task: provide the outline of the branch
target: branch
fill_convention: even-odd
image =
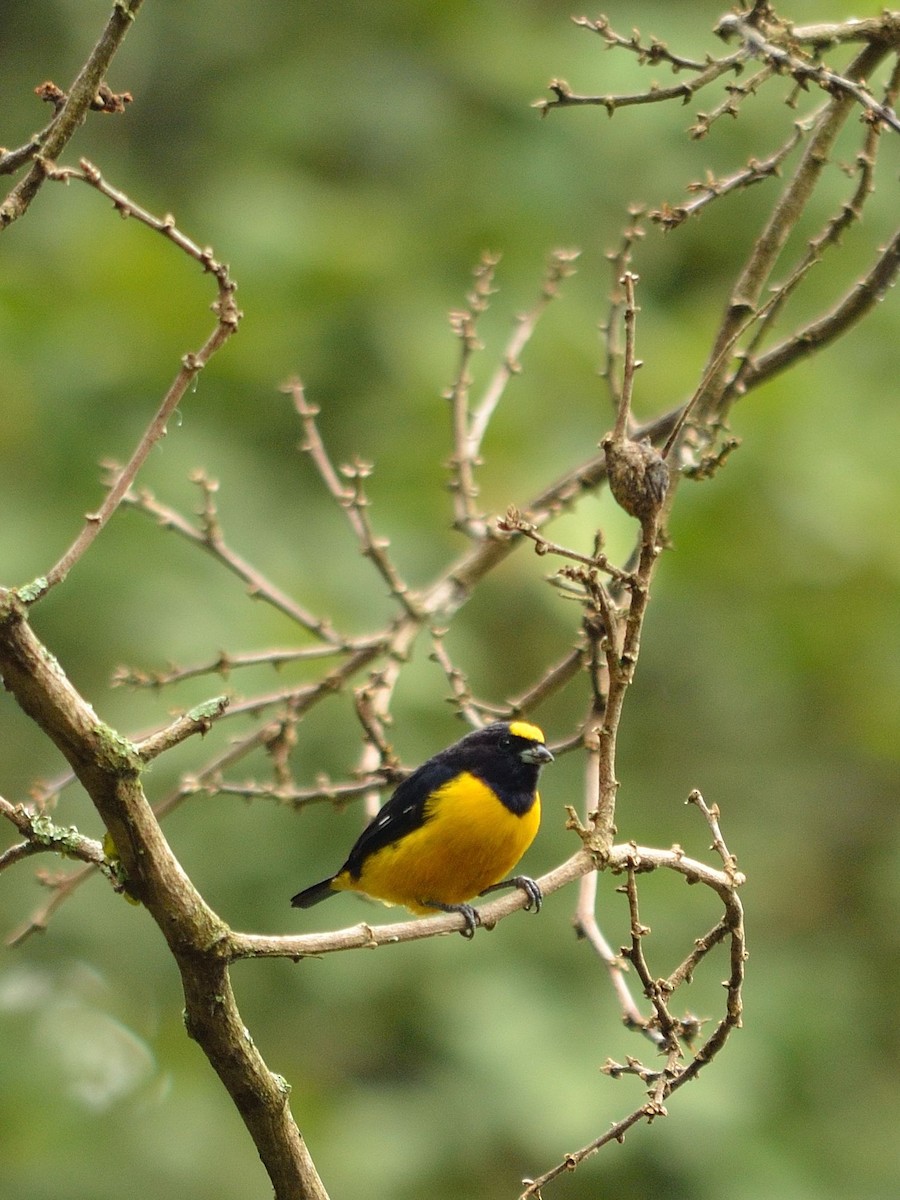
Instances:
[[[0,206],[0,232],[24,214],[47,177],[46,161],[56,159],[85,119],[97,96],[109,67],[137,15],[144,0],[116,0],[104,31],[72,85],[59,110],[46,128],[24,147],[0,158],[0,173],[7,173],[16,169],[31,157],[35,160],[27,175],[10,192]],[[36,157],[39,150],[42,158]]]
[[[295,961],[343,951],[399,944],[462,931],[467,923],[460,914],[450,913],[381,925],[360,924],[331,932],[283,936],[272,936],[234,932],[229,937],[227,954],[233,960],[252,958],[287,958]],[[596,869],[596,858],[589,850],[580,850],[564,863],[536,880],[545,898],[588,872]],[[480,925],[485,929],[491,930],[502,920],[527,905],[529,899],[522,890],[517,889],[479,907]]]
[[[750,321],[755,318],[763,289],[789,236],[799,221],[820,178],[835,140],[854,107],[855,97],[845,89],[835,94],[817,118],[811,135],[794,175],[784,188],[764,229],[756,241],[735,284],[723,319],[713,344],[695,400],[694,415],[703,425],[720,420],[728,413],[725,395],[731,349]],[[885,45],[877,43],[866,47],[847,69],[847,79],[867,78],[889,51]]]
[[[477,334],[477,320],[488,308],[493,290],[493,279],[499,256],[485,252],[473,273],[474,285],[467,297],[467,309],[450,311],[449,318],[451,329],[460,342],[460,358],[455,380],[444,396],[450,402],[454,449],[454,455],[449,462],[451,477],[449,485],[453,498],[456,528],[483,533],[483,521],[475,505],[479,490],[474,479],[475,461],[468,451],[469,409],[469,394],[473,381],[470,370],[475,353],[483,347]]]
[[[452,694],[450,700],[472,728],[480,728],[486,721],[508,718],[510,714],[507,706],[496,706],[476,699],[471,692],[464,672],[453,663],[446,648],[445,641],[446,629],[431,628],[432,644],[430,658],[441,667],[450,685]]]
[[[631,894],[636,873],[665,868],[681,873],[689,883],[703,882],[718,894],[724,907],[720,936],[707,938],[707,950],[724,938],[730,937],[730,975],[726,983],[727,995],[726,1012],[710,1035],[684,1068],[677,1063],[682,1051],[681,1042],[697,1033],[697,1021],[677,1022],[668,1012],[663,998],[673,988],[675,976],[658,984],[647,969],[639,943],[645,932],[632,904],[633,940],[639,944],[633,955],[641,964],[641,971],[670,1043],[665,1066],[661,1071],[649,1070],[632,1058],[626,1067],[608,1063],[605,1072],[615,1077],[629,1072],[652,1084],[649,1100],[577,1151],[567,1154],[559,1164],[538,1177],[524,1181],[526,1186],[519,1200],[539,1200],[546,1185],[566,1173],[573,1171],[586,1159],[612,1141],[621,1142],[628,1131],[638,1123],[666,1115],[664,1100],[690,1080],[721,1050],[731,1033],[740,1026],[742,1010],[741,998],[746,954],[742,906],[736,890],[745,881],[742,875],[713,869],[686,857],[678,847],[665,851],[631,845],[611,847],[609,862],[610,870],[629,875]]]
[[[606,381],[614,411],[618,412],[622,401],[624,349],[622,345],[621,332],[624,326],[624,311],[626,296],[622,281],[631,269],[633,252],[637,243],[645,236],[641,223],[646,211],[642,206],[634,205],[629,208],[629,224],[623,232],[619,247],[614,251],[607,253],[613,272],[613,288],[610,295],[610,305],[607,318],[600,326],[605,348],[605,360],[599,375]]]
[[[27,621],[26,609],[15,593],[0,588],[0,675],[20,706],[63,753],[94,804],[116,848],[129,894],[142,902],[159,927],[180,969],[185,998],[185,1022],[189,1035],[199,1043],[230,1094],[255,1143],[270,1176],[278,1200],[328,1200],[290,1112],[285,1083],[271,1074],[246,1032],[231,989],[226,960],[221,948],[227,940],[227,927],[205,903],[174,856],[145,797],[140,780],[142,761],[135,747],[103,723],[69,682],[58,663],[34,635]]]
[[[462,931],[466,923],[459,914],[451,913],[382,925],[360,924],[331,932],[281,936],[262,935],[231,931],[228,940],[227,956],[232,960],[263,957],[296,960],[354,949],[379,947]],[[628,844],[610,847],[605,866],[615,874],[626,871],[630,865],[643,872],[665,868],[681,875],[691,884],[701,883],[710,888],[726,902],[726,915],[733,921],[740,908],[735,889],[746,881],[739,873],[731,880],[727,873],[687,856],[677,846],[667,850]],[[537,880],[543,894],[549,896],[598,867],[598,856],[591,848],[578,851],[563,863]],[[525,906],[528,900],[524,892],[517,890],[480,906],[481,924],[491,930],[497,923]]]
[[[703,70],[708,63],[675,54],[659,39],[652,36],[649,42],[642,42],[640,32],[635,29],[628,38],[619,34],[612,28],[608,18],[603,15],[592,21],[584,17],[572,17],[573,23],[581,28],[599,35],[605,41],[607,49],[624,49],[634,53],[640,65],[662,63],[669,65],[675,75],[683,70],[698,72]]]
[[[812,83],[833,96],[841,95],[851,99],[864,108],[866,121],[883,123],[900,133],[900,120],[889,105],[879,103],[858,80],[867,78],[868,72],[851,71],[846,76],[835,72],[818,63],[811,63],[765,37],[756,26],[747,21],[739,13],[730,13],[720,19],[716,32],[726,41],[735,34],[740,37],[748,50],[770,63],[780,71],[789,74],[801,83]],[[870,43],[869,49],[878,48],[881,57],[889,51],[890,43],[884,39],[884,25],[881,31]]]
[[[647,216],[667,231],[674,229],[690,217],[698,214],[715,200],[768,179],[779,175],[783,164],[812,126],[812,121],[797,121],[790,136],[780,148],[767,158],[760,160],[752,157],[745,166],[722,180],[709,176],[705,181],[688,184],[687,190],[695,195],[695,199],[673,207],[667,204],[658,210],[651,211]]]
[[[357,458],[350,466],[342,466],[339,472],[334,468],[318,429],[316,421],[320,409],[307,401],[303,383],[295,376],[282,385],[281,391],[291,396],[295,409],[303,425],[304,439],[300,446],[311,458],[330,493],[345,514],[360,545],[361,552],[374,564],[393,595],[408,612],[415,614],[415,600],[387,554],[389,541],[375,537],[368,518],[369,501],[365,492],[365,479],[371,474],[372,466]]]
[[[134,749],[143,762],[147,763],[195,734],[205,735],[210,729],[214,721],[223,714],[230,702],[228,696],[219,696],[193,708],[164,729],[134,745]]]
[[[620,1005],[625,1026],[630,1029],[639,1030],[658,1046],[662,1045],[661,1035],[642,1014],[632,995],[626,979],[627,964],[620,954],[616,954],[601,932],[596,916],[597,872],[582,875],[579,885],[577,903],[573,923],[577,936],[585,939],[606,966],[612,986]],[[596,739],[591,739],[587,747],[585,763],[585,821],[590,823],[599,806],[600,765]]]
[[[300,626],[315,635],[336,652],[342,651],[350,644],[338,635],[327,620],[318,618],[301,606],[267,578],[227,544],[215,516],[212,497],[217,485],[200,472],[194,472],[193,480],[203,489],[205,501],[199,529],[174,509],[158,501],[149,489],[128,490],[122,499],[125,504],[154,518],[159,525],[176,533],[188,541],[202,548],[245,583],[250,595],[269,604]]]
[[[849,18],[839,23],[825,23],[803,26],[791,25],[789,30],[791,43],[798,46],[807,45],[819,51],[841,44],[859,42],[887,41],[896,44],[900,41],[900,13],[886,10],[878,17],[863,19]]]
[[[96,167],[82,158],[80,171],[70,168],[57,168],[45,162],[46,177],[59,181],[80,180],[109,198],[123,217],[132,216],[164,236],[201,265],[217,281],[218,297],[212,308],[218,320],[214,329],[199,351],[185,353],[181,367],[150,424],[142,436],[129,462],[118,472],[98,512],[87,514],[85,527],[66,552],[46,576],[36,580],[27,593],[19,592],[26,603],[33,603],[62,581],[93,542],[126,496],[138,472],[155,444],[166,435],[168,421],[197,375],[237,329],[241,314],[234,302],[235,283],[231,280],[226,266],[216,261],[210,248],[202,248],[178,231],[172,217],[156,218],[105,182]]]
[[[343,645],[327,645],[232,654],[221,650],[214,659],[204,662],[182,666],[172,664],[165,670],[148,672],[125,666],[117,667],[110,682],[112,687],[150,688],[155,690],[190,679],[216,674],[227,680],[233,672],[249,667],[270,666],[277,671],[287,664],[317,660],[358,649],[372,647],[376,642],[355,640]]]
[[[0,815],[6,818],[27,840],[0,853],[0,871],[34,854],[45,852],[56,853],[68,858],[77,859],[102,869],[109,879],[113,878],[101,844],[95,840],[80,834],[74,826],[62,828],[54,824],[46,813],[30,811],[21,805],[14,805],[0,796]]]
[[[454,383],[446,394],[451,403],[454,452],[449,464],[452,472],[450,487],[454,497],[455,527],[477,539],[487,537],[487,528],[483,515],[478,513],[475,503],[479,491],[474,479],[476,469],[481,463],[481,446],[489,424],[510,380],[521,372],[520,356],[547,307],[559,295],[560,283],[574,273],[579,251],[558,249],[551,254],[542,285],[541,295],[532,308],[516,317],[516,325],[478,405],[470,410],[469,397],[472,380],[469,369],[473,354],[482,347],[476,335],[477,319],[487,308],[498,257],[486,254],[475,271],[475,286],[468,296],[469,309],[450,313],[451,326],[461,343],[460,363]]]
[[[470,415],[466,445],[466,457],[474,463],[478,460],[487,428],[510,380],[521,372],[520,355],[533,335],[538,322],[551,302],[559,296],[561,282],[575,273],[579,251],[558,249],[551,254],[542,285],[540,298],[529,310],[517,316],[514,330],[501,356],[501,362],[495,371],[479,403]]]
[[[603,37],[609,48],[624,48],[636,53],[640,63],[667,62],[675,74],[683,70],[693,73],[691,79],[664,88],[654,84],[643,92],[624,94],[582,95],[573,92],[566,81],[559,79],[552,80],[548,86],[555,96],[554,100],[540,99],[532,104],[544,117],[551,109],[576,105],[600,106],[605,108],[610,116],[620,107],[662,102],[678,99],[687,105],[695,94],[725,74],[741,72],[751,52],[746,45],[735,53],[719,59],[708,58],[705,62],[684,58],[670,52],[664,44],[655,39],[648,45],[642,44],[636,30],[629,39],[616,34],[604,16],[594,22],[584,18],[573,18],[576,24]]]
[[[900,272],[900,231],[897,232],[867,273],[830,312],[808,324],[757,358],[748,358],[738,378],[736,395],[744,395],[797,362],[830,344],[848,332],[878,304],[896,281]]]
[[[405,772],[386,772],[347,782],[333,782],[326,778],[318,777],[316,786],[307,788],[295,788],[275,782],[269,785],[250,782],[243,784],[233,783],[215,777],[204,784],[197,783],[192,791],[212,795],[228,795],[240,797],[247,800],[270,800],[298,811],[312,804],[328,803],[340,808],[350,801],[363,797],[373,789],[383,789],[392,782],[403,777]]]

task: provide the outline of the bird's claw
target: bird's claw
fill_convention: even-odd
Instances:
[[[474,937],[476,929],[481,923],[480,915],[474,907],[468,904],[460,904],[456,909],[463,917],[465,921],[464,927],[460,932],[465,939],[470,940]]]
[[[448,904],[430,900],[420,902],[426,907],[433,908],[443,912],[459,914],[463,917],[465,923],[460,932],[465,939],[470,940],[474,937],[477,928],[481,923],[481,919],[477,910],[471,905],[466,903],[454,904]]]
[[[543,900],[542,891],[535,880],[528,876],[518,875],[507,879],[490,886],[479,894],[483,895],[505,887],[516,887],[525,892],[527,898],[524,910],[539,912],[542,906]]]

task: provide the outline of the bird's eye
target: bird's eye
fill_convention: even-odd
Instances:
[[[503,749],[508,749],[512,744],[512,738],[508,735],[503,735],[499,740],[498,746]]]

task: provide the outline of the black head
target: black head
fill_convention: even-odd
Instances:
[[[460,751],[470,751],[497,753],[538,767],[553,761],[553,756],[546,746],[543,732],[540,728],[526,721],[519,720],[511,722],[495,722],[468,734],[456,744]]]
[[[545,746],[543,732],[536,726],[524,721],[518,720],[511,722],[496,722],[470,733],[442,754],[460,769],[467,770],[489,784],[513,809],[527,808],[533,799],[541,767],[554,760],[552,754]]]

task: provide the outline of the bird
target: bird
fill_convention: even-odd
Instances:
[[[358,838],[342,867],[334,874],[292,896],[291,906],[306,909],[341,891],[354,891],[391,904],[399,904],[416,914],[440,912],[460,913],[464,919],[463,937],[472,938],[481,919],[469,900],[501,887],[520,887],[527,895],[526,909],[540,910],[543,896],[537,882],[525,875],[507,877],[533,841],[540,825],[541,805],[537,786],[541,768],[554,760],[541,729],[525,720],[492,723],[471,731],[454,744],[434,755],[403,781]]]

